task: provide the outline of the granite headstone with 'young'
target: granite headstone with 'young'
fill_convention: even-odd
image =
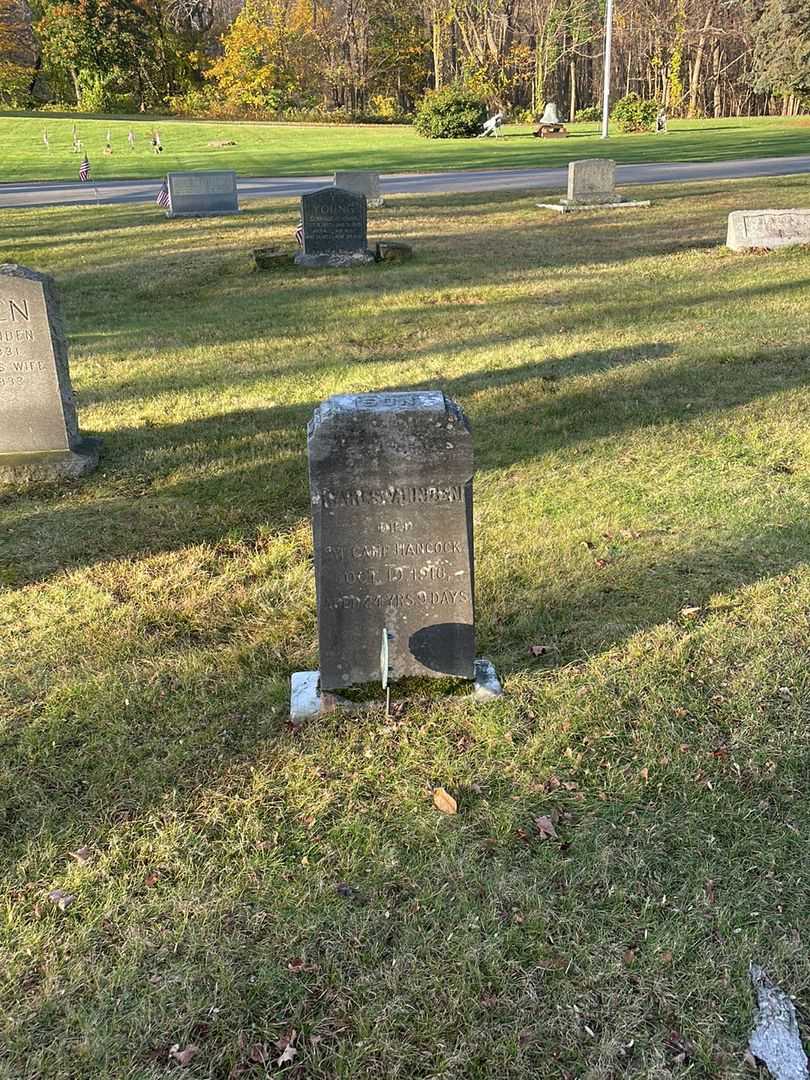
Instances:
[[[0,268],[0,481],[14,483],[28,480],[78,476],[93,469],[98,462],[99,440],[82,438],[79,432],[68,364],[68,356],[60,306],[53,278],[17,264],[2,264]]]
[[[239,211],[236,173],[232,171],[174,172],[167,175],[169,202],[168,217],[184,217],[215,216],[238,213]]]
[[[303,230],[303,253],[308,256],[365,255],[367,251],[367,206],[365,196],[335,187],[329,187],[301,196],[301,207]]]
[[[391,679],[414,675],[474,677],[472,489],[473,463],[472,436],[461,407],[438,391],[342,395],[331,398],[318,407],[307,431],[318,612],[321,687],[327,691],[380,680],[381,632],[386,631]]]

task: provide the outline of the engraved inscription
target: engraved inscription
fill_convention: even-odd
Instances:
[[[44,293],[40,282],[17,279],[12,286],[17,295],[6,295],[0,302],[0,454],[5,454],[68,448],[68,440]],[[8,277],[2,285],[8,290]]]
[[[380,634],[387,635],[389,675],[393,680],[408,675],[456,675],[472,678],[474,656],[472,536],[472,450],[469,429],[459,407],[436,391],[342,395],[321,404],[309,429],[310,484],[317,584],[321,686],[328,690],[380,679]]]
[[[327,188],[302,196],[303,241],[305,254],[327,254],[365,250],[367,245],[367,210],[365,197],[337,188]]]

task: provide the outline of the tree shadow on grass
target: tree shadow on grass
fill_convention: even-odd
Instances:
[[[39,506],[8,496],[3,497],[10,521],[0,540],[0,555],[8,581],[21,584],[93,562],[147,555],[216,540],[225,533],[287,527],[307,516],[306,427],[317,400],[295,405],[246,410],[178,423],[118,430],[108,435],[101,478],[89,478],[74,489],[86,496],[97,488],[95,501],[67,502],[52,488],[41,489]],[[810,374],[804,349],[781,350],[776,356],[763,352],[719,361],[708,359],[646,368],[647,359],[663,359],[672,347],[660,342],[623,353],[596,350],[586,356],[528,363],[522,366],[376,387],[380,390],[440,389],[459,400],[472,418],[477,469],[481,474],[537,461],[580,444],[595,445],[647,428],[675,423],[692,424],[735,407],[808,385]],[[612,379],[597,389],[582,388],[578,377],[600,371],[615,371],[619,366],[630,378]]]

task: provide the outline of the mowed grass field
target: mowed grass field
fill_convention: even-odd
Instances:
[[[537,210],[533,196],[399,197],[371,215],[370,234],[412,241],[414,262],[352,271],[255,273],[250,248],[293,238],[296,203],[253,204],[236,219],[167,221],[156,208],[69,208],[5,212],[0,229],[2,257],[54,273],[62,290],[82,428],[106,440],[100,471],[68,486],[5,493],[0,504],[0,874],[0,1075],[15,1080],[150,1080],[174,1074],[198,1078],[547,1078],[553,1080],[741,1079],[752,1005],[747,969],[752,958],[808,1007],[808,955],[810,472],[807,250],[735,255],[722,246],[731,208],[803,205],[806,178],[654,188],[650,210],[559,216]],[[508,696],[481,708],[457,697],[396,686],[391,719],[377,706],[360,719],[331,715],[294,733],[287,725],[290,672],[318,666],[306,468],[306,424],[317,402],[336,392],[440,387],[467,410],[475,435],[478,652],[495,660]],[[456,817],[433,808],[437,785],[459,800]],[[75,898],[64,912],[47,897],[55,888]]]
[[[0,135],[4,149],[0,181],[47,180],[76,180],[81,156],[71,151],[73,125],[91,162],[94,179],[153,177],[170,170],[232,169],[244,176],[291,175],[327,175],[341,168],[373,169],[382,172],[405,172],[502,167],[560,166],[582,157],[609,156],[621,162],[672,161],[711,161],[810,153],[810,117],[731,118],[716,120],[672,121],[668,135],[621,135],[614,129],[609,141],[601,140],[597,124],[572,124],[568,140],[540,140],[533,137],[531,126],[507,124],[500,139],[424,140],[409,126],[344,126],[144,120],[121,121],[36,115],[0,117]],[[157,128],[165,151],[158,157],[152,152],[151,137]],[[109,131],[113,154],[103,154]],[[134,149],[130,149],[127,138],[130,128],[135,136]],[[231,140],[234,146],[213,146],[209,144]],[[43,142],[43,132],[48,134],[49,147]]]

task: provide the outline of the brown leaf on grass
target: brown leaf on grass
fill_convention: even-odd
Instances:
[[[277,1040],[275,1044],[276,1050],[280,1052],[280,1056],[276,1060],[277,1066],[282,1066],[293,1061],[298,1051],[295,1046],[298,1035],[297,1029],[291,1028]]]
[[[269,1062],[271,1057],[271,1052],[269,1046],[265,1043],[255,1043],[250,1046],[248,1052],[248,1058],[251,1063],[258,1064],[264,1064]]]
[[[676,1030],[671,1030],[665,1043],[665,1049],[673,1056],[676,1063],[683,1064],[695,1057],[697,1052],[693,1043],[681,1033]]]
[[[75,901],[75,895],[66,892],[60,889],[55,889],[48,893],[48,900],[59,908],[63,912],[67,910]]]
[[[635,947],[630,947],[625,952],[623,956],[623,962],[625,967],[631,967],[635,963],[637,951]]]
[[[159,872],[155,871],[151,871],[145,876],[144,883],[146,888],[150,888],[154,887],[157,883],[160,877]]]
[[[700,606],[684,606],[680,612],[681,616],[686,617],[692,617],[700,613],[702,609]]]
[[[714,906],[716,902],[716,884],[713,879],[708,879],[705,884],[705,892],[707,901],[710,906]]]
[[[287,963],[287,970],[295,974],[306,972],[317,972],[320,967],[316,964],[307,964],[303,958],[295,958]]]
[[[547,654],[551,651],[549,646],[540,644],[530,645],[528,651],[530,656],[535,657],[539,657]]]
[[[192,1044],[181,1050],[179,1044],[175,1044],[169,1051],[169,1056],[173,1059],[183,1068],[187,1068],[196,1054],[197,1054],[199,1049],[196,1045]]]
[[[599,569],[604,569],[610,564],[611,560],[608,558],[597,558],[594,560],[595,566]]]
[[[433,792],[433,803],[434,807],[443,813],[449,815],[457,815],[458,805],[455,799],[442,787],[438,787]]]
[[[673,960],[673,956],[672,951],[666,950],[660,954],[660,961],[662,965],[668,966],[672,964]]]
[[[70,857],[74,859],[80,865],[86,865],[92,860],[93,856],[91,849],[86,846],[81,846],[75,851],[69,852]]]
[[[557,835],[555,827],[551,817],[546,815],[535,818],[534,822],[535,828],[541,840],[552,839],[556,839]]]
[[[517,1037],[518,1046],[522,1047],[526,1046],[535,1040],[536,1036],[535,1028],[527,1027],[520,1031]]]

